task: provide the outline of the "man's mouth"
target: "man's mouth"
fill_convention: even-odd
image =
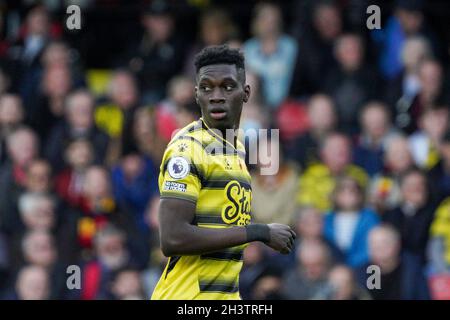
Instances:
[[[211,111],[210,112],[210,116],[215,120],[220,120],[224,119],[227,115],[227,112],[224,110],[213,110]]]

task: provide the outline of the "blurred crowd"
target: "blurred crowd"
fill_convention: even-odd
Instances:
[[[196,19],[189,22],[196,30],[191,42],[178,27],[177,1],[145,1],[134,16],[140,31],[129,35],[130,41],[116,44],[107,70],[97,70],[83,60],[82,48],[72,45],[73,34],[55,15],[51,0],[2,11],[0,49],[0,299],[149,299],[167,261],[159,249],[157,212],[159,203],[158,176],[161,157],[173,131],[197,119],[201,114],[193,98],[195,81],[194,55],[205,46],[223,44],[243,50],[246,59],[247,79],[253,94],[243,110],[241,126],[244,130],[280,128],[280,141],[271,141],[280,149],[279,170],[276,175],[261,175],[258,163],[252,167],[252,214],[254,222],[290,224],[298,234],[294,251],[281,256],[260,243],[251,243],[246,250],[239,285],[243,299],[450,299],[450,90],[449,83],[450,37],[433,28],[423,0],[382,2],[382,29],[367,30],[365,9],[350,1],[292,1],[281,4],[253,0],[246,31],[234,13],[212,1],[178,1],[196,12]],[[81,267],[81,290],[67,288],[67,266],[74,265]],[[115,1],[82,1],[82,10],[117,5]],[[377,266],[380,288],[377,284],[371,265]],[[89,52],[99,49],[91,38]],[[80,34],[89,35],[89,26]]]

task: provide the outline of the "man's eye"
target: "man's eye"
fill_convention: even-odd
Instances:
[[[205,92],[207,92],[211,91],[211,88],[207,86],[201,86],[201,90]]]
[[[234,88],[234,86],[232,85],[226,85],[225,88],[226,91],[232,91]]]

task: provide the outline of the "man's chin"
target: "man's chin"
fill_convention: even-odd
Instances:
[[[208,116],[207,123],[211,129],[216,129],[223,130],[233,128],[232,121],[227,117],[222,118],[218,119],[215,119]]]

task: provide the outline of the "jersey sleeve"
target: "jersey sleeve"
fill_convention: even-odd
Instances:
[[[159,180],[159,184],[161,199],[166,198],[176,198],[190,201],[196,203],[201,189],[204,167],[200,161],[203,150],[193,139],[177,139],[169,144],[165,152],[161,166]]]

